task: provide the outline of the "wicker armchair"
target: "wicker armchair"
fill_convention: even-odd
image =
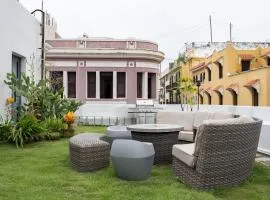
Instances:
[[[217,120],[209,120],[199,127],[196,138],[196,142],[192,144],[174,145],[173,150],[173,172],[184,182],[194,188],[203,189],[209,189],[223,186],[236,185],[241,183],[248,178],[251,173],[253,161],[255,159],[262,122],[261,120],[252,118],[240,118],[235,119]]]

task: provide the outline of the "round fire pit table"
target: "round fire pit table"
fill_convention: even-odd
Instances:
[[[172,145],[177,144],[178,140],[179,131],[183,130],[184,127],[179,125],[169,124],[137,124],[135,125],[131,125],[127,126],[127,129],[131,131],[132,139],[144,142],[148,142],[153,144],[155,151],[154,165],[155,164],[168,164],[172,162]]]

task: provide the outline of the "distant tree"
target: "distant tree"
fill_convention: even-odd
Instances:
[[[190,107],[191,112],[192,111],[194,103],[194,97],[196,93],[197,89],[195,85],[192,81],[191,79],[185,77],[181,79],[180,79],[179,83],[180,101],[182,111],[184,111],[184,104],[186,107],[188,111]]]
[[[183,53],[179,52],[177,59],[175,60],[175,64],[178,65],[182,62],[185,63],[185,59],[186,59],[185,53]]]

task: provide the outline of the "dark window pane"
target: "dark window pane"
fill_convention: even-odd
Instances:
[[[207,69],[208,73],[208,81],[211,81],[211,71],[208,67]]]
[[[206,93],[208,97],[208,104],[211,105],[211,98],[210,94]]]
[[[137,75],[137,98],[142,98],[142,72],[138,72]],[[167,81],[167,77],[166,75],[166,79]]]
[[[96,72],[88,72],[87,75],[87,97],[90,98],[96,98]]]
[[[259,96],[257,90],[253,88],[251,88],[252,96],[252,106],[258,106],[259,104]]]
[[[231,92],[233,99],[233,105],[238,105],[238,97],[235,91],[231,91]]]
[[[249,71],[250,69],[250,60],[243,60],[241,61],[242,71]]]
[[[223,95],[219,93],[218,92],[219,101],[219,105],[223,105]]]
[[[223,77],[223,67],[220,62],[219,64],[218,62],[219,74],[219,79],[222,79]]]
[[[267,61],[267,65],[270,66],[270,58],[268,57]]]
[[[76,98],[76,72],[68,72],[68,98]]]
[[[117,98],[125,98],[126,96],[126,73],[124,72],[117,72]]]
[[[101,72],[100,75],[100,98],[113,98],[113,72]]]

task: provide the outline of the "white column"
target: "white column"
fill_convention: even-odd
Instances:
[[[113,71],[113,99],[116,99],[117,97],[117,72],[115,71]]]
[[[100,71],[96,71],[96,98],[99,99],[100,99]]]
[[[67,78],[68,80],[67,75],[67,71],[63,71],[63,84],[64,92],[63,93],[64,97],[67,97],[68,93],[68,82]]]
[[[144,72],[143,74],[142,81],[142,98],[144,99],[148,99],[148,72]]]
[[[158,102],[159,98],[160,84],[159,75],[157,72],[155,76],[156,80],[156,99]]]

